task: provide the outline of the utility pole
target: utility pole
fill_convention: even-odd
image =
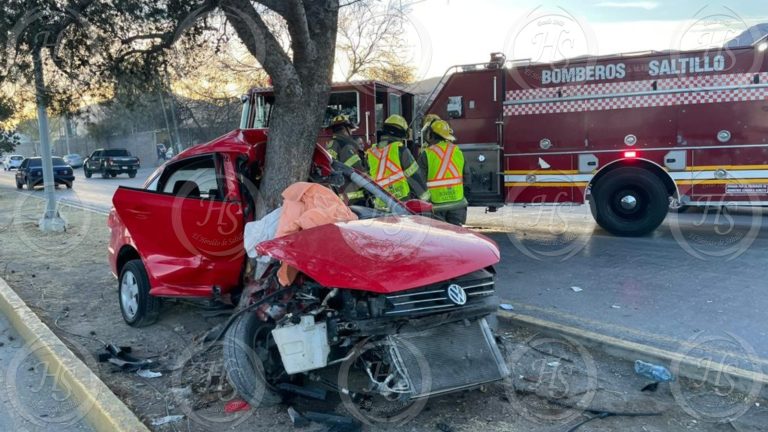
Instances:
[[[46,204],[44,213],[39,221],[39,228],[44,232],[58,232],[63,231],[67,228],[64,220],[60,217],[57,209],[54,191],[55,187],[53,170],[52,157],[49,139],[49,130],[48,119],[46,109],[46,90],[43,72],[43,65],[41,55],[42,48],[33,49],[33,63],[34,79],[36,91],[36,101],[38,118],[41,156],[43,172],[44,196]]]

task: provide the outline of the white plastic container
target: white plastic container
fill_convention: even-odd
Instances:
[[[299,324],[286,326],[272,330],[272,334],[278,347],[285,370],[289,374],[295,374],[325,367],[330,350],[325,322],[315,323],[313,316],[303,316]]]

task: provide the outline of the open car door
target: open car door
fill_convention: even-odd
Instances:
[[[215,286],[225,294],[235,287],[239,286],[244,258],[243,241],[243,219],[241,203],[223,199],[221,176],[217,175],[214,155],[180,161],[168,167],[161,176],[155,190],[149,190],[120,187],[113,197],[115,211],[129,232],[149,275],[152,295],[161,296],[211,296]]]

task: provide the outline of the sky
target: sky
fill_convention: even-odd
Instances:
[[[722,0],[718,3],[690,0],[669,1],[595,0],[531,1],[527,0],[401,0],[409,6],[407,36],[411,44],[411,59],[416,66],[418,79],[440,76],[452,65],[486,62],[491,52],[503,52],[508,59],[529,59],[547,62],[586,54],[597,55],[654,50],[695,49],[721,45],[754,24],[768,22],[768,9],[764,0]]]

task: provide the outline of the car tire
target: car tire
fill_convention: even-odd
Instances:
[[[87,178],[91,178],[92,176],[92,172],[85,166],[83,167],[84,175]]]
[[[156,322],[159,318],[160,306],[160,299],[150,295],[150,285],[148,276],[145,268],[141,260],[131,260],[125,264],[120,274],[118,285],[118,299],[122,316],[125,322],[132,327],[142,327],[150,325]]]
[[[67,189],[72,189],[73,185],[73,183],[69,182],[71,183],[67,183],[65,184]]]
[[[137,174],[137,172],[135,171],[130,171],[128,172],[129,178],[135,178]]]
[[[104,180],[105,179],[109,178],[110,174],[109,171],[104,168],[102,168],[101,172],[101,176]]]
[[[654,231],[663,221],[669,210],[669,194],[662,180],[652,172],[638,167],[621,167],[607,173],[593,186],[592,191],[595,205],[593,214],[598,225],[615,235],[631,237],[642,236]]]
[[[34,185],[27,179],[25,182],[27,189],[31,191],[34,190]]]
[[[117,175],[117,173],[113,172],[111,172],[109,173],[112,178],[115,178]]]
[[[269,351],[255,349],[257,340],[268,340],[268,334],[275,327],[259,320],[254,312],[246,312],[237,317],[226,333],[223,342],[224,362],[227,374],[227,378],[241,397],[253,407],[264,407],[278,405],[282,400],[281,396],[272,390],[266,379],[263,359],[259,356],[258,352]]]
[[[16,182],[16,187],[17,189],[21,189],[23,188],[23,184],[19,182],[18,181],[17,179]]]

